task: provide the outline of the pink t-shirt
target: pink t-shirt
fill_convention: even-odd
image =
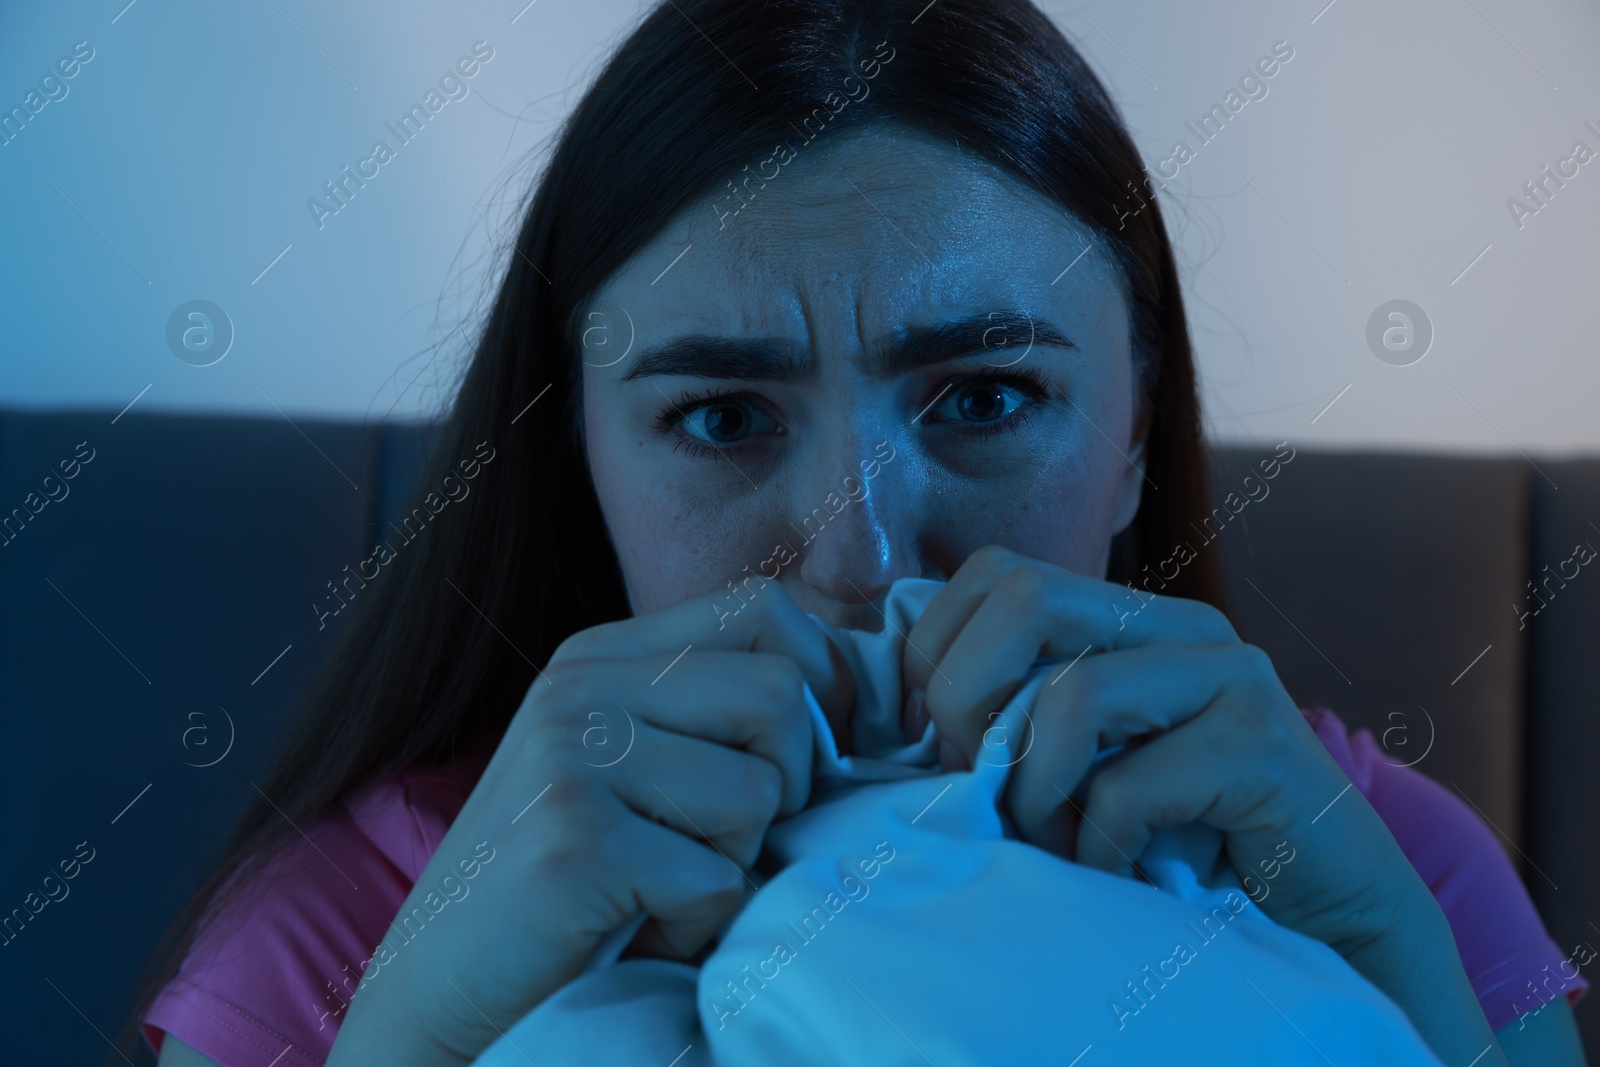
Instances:
[[[494,753],[490,743],[460,753],[453,766],[410,770],[351,796],[273,863],[269,891],[252,892],[195,946],[143,1019],[142,1035],[158,1054],[166,1031],[226,1067],[320,1067],[328,1056],[345,1007],[381,942],[398,954],[417,932],[397,930],[390,924]],[[1574,1003],[1589,986],[1545,930],[1524,886],[1493,832],[1464,801],[1416,770],[1392,764],[1366,729],[1350,736],[1339,717],[1325,708],[1302,711],[1342,770],[1376,810],[1437,900],[1450,924],[1464,968],[1492,1029],[1499,1029],[1563,991]]]

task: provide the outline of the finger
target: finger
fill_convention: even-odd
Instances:
[[[698,955],[714,938],[725,923],[725,919],[703,924],[666,924],[652,916],[644,922],[622,955],[621,959],[642,958],[668,959],[695,964]]]
[[[902,709],[902,733],[906,744],[913,744],[922,738],[930,721],[926,708],[924,691],[917,688],[909,688]]]
[[[1113,613],[1106,610],[1108,584],[1043,567],[1017,569],[999,579],[940,657],[938,677],[929,683],[930,715],[961,709],[967,717],[960,741],[970,743],[972,731],[1006,703],[1030,667],[1039,659],[1071,660],[1104,652],[1158,646],[1209,645],[1238,640],[1225,620],[1215,609],[1195,601],[1161,597],[1149,604],[1142,627],[1116,627]]]
[[[1195,760],[1204,758],[1205,746],[1196,742],[1194,735],[1215,732],[1185,728],[1154,741],[1091,779],[1088,799],[1079,812],[1081,819],[1074,848],[1075,862],[1103,870],[1127,874],[1137,869],[1136,862],[1147,846],[1156,827],[1206,819],[1221,805],[1230,784],[1226,770],[1197,768]]]
[[[1014,771],[1007,788],[1007,803],[1025,838],[1062,855],[1072,855],[1081,813],[1069,799],[1103,749],[1161,735],[1205,712],[1235,680],[1261,670],[1259,651],[1243,644],[1212,646],[1151,645],[1091,656],[1046,677],[1030,712],[1033,743]]]
[[[608,695],[583,701],[578,708],[584,724],[584,762],[594,766],[625,758],[626,744],[651,726],[747,751],[769,762],[782,776],[781,812],[789,815],[802,809],[810,794],[814,732],[804,695],[805,680],[799,666],[789,657],[772,653],[692,650],[664,672],[647,659],[586,661],[568,666],[579,694],[604,692]],[[590,720],[605,725],[605,736],[597,734]]]
[[[909,631],[902,652],[901,670],[908,689],[927,689],[930,679],[937,678],[937,665],[956,636],[999,578],[1012,570],[1027,564],[1026,558],[996,545],[987,545],[971,553],[949,580],[931,599]]]
[[[911,631],[901,660],[908,686],[929,689],[950,678],[951,656],[956,653],[955,672],[961,672],[963,656],[985,662],[998,647],[1010,653],[1009,659],[1020,661],[1031,651],[1033,658],[1071,658],[1087,651],[1133,647],[1154,642],[1222,642],[1238,639],[1223,613],[1202,602],[1139,591],[1036,561],[993,545],[975,552],[929,603]]]
[[[1243,733],[1237,717],[1228,713],[1240,704],[1228,695],[1219,699],[1217,708],[1157,737],[1091,779],[1074,853],[1078,862],[1110,871],[1132,864],[1145,849],[1155,828],[1197,821],[1233,835],[1273,834],[1273,797],[1285,784],[1276,770],[1288,761],[1283,750]]]
[[[1150,606],[1151,623],[1142,629],[1109,626],[1110,613],[1099,610],[1107,585],[1051,568],[1018,568],[999,579],[948,648],[939,663],[939,676],[930,682],[926,697],[930,715],[963,751],[973,752],[987,722],[1013,696],[1030,667],[1039,659],[1076,660],[1078,666],[1109,651],[1202,646],[1237,640],[1223,615],[1200,602],[1166,598]]]
[[[743,870],[755,862],[767,829],[778,811],[783,781],[777,768],[768,760],[720,745],[646,726],[639,730],[631,759],[599,771],[614,793],[635,812],[706,843]]]
[[[688,959],[714,937],[745,901],[747,892],[753,891],[743,870],[713,849],[664,826],[640,819],[624,838],[624,846],[638,870],[649,870],[652,877],[633,880],[638,906],[652,916],[657,938],[676,958]]]
[[[845,723],[854,704],[854,679],[844,655],[778,582],[757,578],[765,584],[755,588],[737,610],[730,610],[727,593],[706,594],[651,613],[586,629],[565,640],[552,659],[658,657],[659,668],[666,673],[676,669],[675,658],[689,650],[755,651],[785,655],[796,662],[831,723]]]

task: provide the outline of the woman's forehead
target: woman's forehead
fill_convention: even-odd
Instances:
[[[1058,205],[967,153],[921,135],[889,136],[867,133],[846,136],[825,150],[804,149],[765,186],[752,180],[747,200],[726,189],[700,198],[683,210],[606,283],[592,306],[626,307],[630,319],[643,330],[696,330],[711,333],[772,332],[798,337],[848,316],[858,332],[877,334],[948,312],[1017,307],[1048,310],[1060,319],[1101,319],[1109,306],[1123,307],[1115,270],[1089,229]]]

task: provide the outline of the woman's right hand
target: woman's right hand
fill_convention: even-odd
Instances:
[[[387,1062],[469,1063],[517,1020],[577,975],[601,938],[641,912],[650,915],[638,941],[657,954],[688,958],[707,943],[744,901],[748,875],[772,819],[801,811],[810,793],[813,736],[801,685],[807,682],[834,724],[846,721],[854,700],[853,679],[840,653],[778,583],[769,581],[737,615],[719,619],[720,593],[580,632],[561,644],[530,688],[483,774],[399,912],[408,915],[447,875],[462,880],[456,865],[486,841],[495,858],[479,870],[468,894],[444,909],[354,996],[327,1064],[366,1062],[381,1048]]]

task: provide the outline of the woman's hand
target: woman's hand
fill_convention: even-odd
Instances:
[[[1198,821],[1224,832],[1230,860],[1272,918],[1344,952],[1383,934],[1395,919],[1395,904],[1420,881],[1386,827],[1334,762],[1283,688],[1265,652],[1241,642],[1223,613],[1196,600],[1131,593],[1126,587],[1079,575],[990,545],[972,555],[932,601],[908,635],[901,668],[907,685],[924,690],[927,713],[968,764],[983,756],[984,734],[1038,657],[1069,660],[1049,676],[1031,710],[1032,745],[1012,770],[1005,801],[1024,839],[1067,859],[1128,875],[1157,826]],[[1082,811],[1069,799],[1099,749],[1143,735],[1149,740],[1094,775]]]
[[[1138,609],[1130,611],[1129,590],[988,546],[974,553],[931,601],[907,636],[901,668],[907,686],[925,691],[925,712],[968,765],[981,756],[990,719],[1008,702],[1037,658],[1054,656],[1071,662],[1050,674],[1031,708],[1032,739],[1007,739],[1014,765],[1004,801],[1025,840],[1059,855],[1106,871],[1130,873],[1156,827],[1197,821],[1224,832],[1229,859],[1262,910],[1281,924],[1327,944],[1396,1002],[1443,1061],[1506,1064],[1464,973],[1446,918],[1383,822],[1334,761],[1283,688],[1265,652],[1242,642],[1221,612],[1199,601],[1140,593]],[[1081,813],[1070,798],[1100,748],[1142,737],[1146,740],[1092,777]]]
[[[388,1026],[402,1026],[439,1061],[451,1056],[467,1062],[578,972],[601,938],[643,911],[651,917],[639,937],[655,953],[687,958],[706,943],[742,903],[767,826],[775,817],[799,812],[810,794],[813,734],[801,687],[808,682],[830,717],[842,722],[853,704],[853,678],[836,649],[779,585],[769,582],[738,617],[719,630],[713,595],[575,634],[559,647],[527,695],[476,786],[415,885],[418,899],[484,841],[497,852],[480,872],[468,897],[446,911],[354,997],[330,1065],[346,1043],[361,1047]],[[402,915],[419,902],[408,897]]]

